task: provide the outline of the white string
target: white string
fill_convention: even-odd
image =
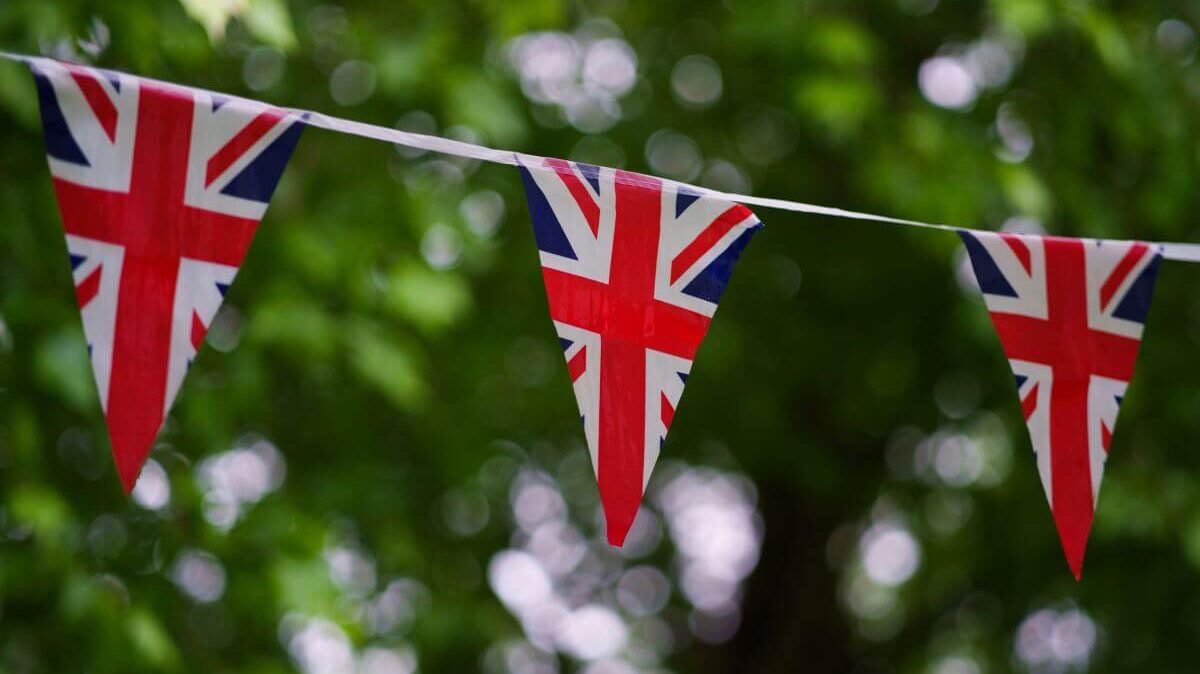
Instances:
[[[421,134],[340,118],[311,111],[289,108],[288,111],[305,116],[305,122],[312,126],[332,131],[391,143],[422,150],[506,165],[539,165],[543,158],[430,135]],[[976,231],[970,228],[924,222],[787,200],[724,192],[675,181],[669,181],[700,193],[733,202],[774,209],[842,218],[948,231]],[[1200,262],[1200,244],[1173,242],[1151,242],[1160,247],[1164,258],[1183,262]],[[28,62],[32,57],[0,51],[0,57],[15,61]]]
[[[330,116],[319,113],[300,110],[290,110],[297,113],[309,115],[305,121],[309,125],[329,130],[392,143],[423,150],[497,163],[512,165],[517,163],[515,152],[498,150],[478,145],[435,136],[415,133]]]

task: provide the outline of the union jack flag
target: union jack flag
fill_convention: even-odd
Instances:
[[[42,59],[29,60],[38,92],[47,154],[62,218],[79,306],[99,394],[105,412],[118,473],[127,492],[132,489],[141,466],[245,254],[305,124],[295,114],[250,101],[234,99],[118,73]]]
[[[1050,503],[1064,552],[1074,575],[1079,579],[1103,473],[1120,405],[1133,374],[1147,313],[1150,307],[1161,251],[1141,242],[1087,240],[963,231],[961,235],[993,322],[1015,376],[1021,407],[1029,430],[1043,487]]]
[[[621,546],[636,515],[647,482],[676,411],[697,350],[703,340],[738,257],[761,224],[747,207],[696,193],[688,188],[639,174],[554,159],[536,159],[521,166],[553,322],[565,354],[605,512],[609,543]]]

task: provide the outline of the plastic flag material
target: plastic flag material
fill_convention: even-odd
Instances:
[[[962,237],[990,314],[1014,374],[1021,406],[1036,455],[1038,468],[1070,569],[1079,580],[1103,473],[1120,405],[1133,374],[1160,260],[1159,248],[1140,242],[1101,241],[961,231]]]
[[[117,469],[126,491],[131,490],[167,413],[244,256],[304,126],[298,115],[261,104],[126,75],[42,59],[29,59],[39,97],[47,154],[62,217],[78,303],[99,394],[106,416]]]
[[[643,175],[554,159],[522,159],[521,171],[529,204],[552,318],[562,346],[577,399],[605,513],[609,543],[621,546],[637,513],[648,480],[677,409],[695,357],[738,258],[761,223],[747,207],[693,192],[687,188]]]

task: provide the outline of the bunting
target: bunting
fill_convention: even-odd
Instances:
[[[1078,580],[1121,403],[1131,382],[1161,259],[1200,262],[1200,244],[1089,240],[981,232],[776,199],[721,193],[620,170],[525,155],[273,106],[94,68],[0,53],[27,62],[35,78],[49,164],[63,222],[76,297],[120,479],[129,491],[237,272],[305,125],[319,127],[438,152],[518,166],[528,201],[552,320],[566,360],[603,504],[609,543],[622,546],[681,401],[695,359],[740,255],[762,223],[744,204],[958,232],[1013,373],[1043,486],[1068,564]]]
[[[131,490],[167,413],[244,256],[304,126],[298,115],[255,102],[229,98],[122,74],[43,59],[29,59],[39,98],[46,150],[63,223],[76,296],[119,476],[127,492]]]
[[[645,488],[677,409],[697,351],[703,340],[738,258],[761,223],[747,207],[702,195],[686,187],[628,172],[547,158],[521,166],[552,319],[564,351],[600,491],[610,544],[622,545],[639,507]]]
[[[1088,240],[961,231],[961,235],[992,320],[1014,374],[1021,407],[1030,434],[1044,491],[1050,504],[1066,559],[1077,581],[1080,577],[1089,533],[1120,406],[1133,374],[1160,261],[1160,251],[1146,243]]]

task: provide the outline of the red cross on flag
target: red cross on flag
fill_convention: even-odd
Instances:
[[[1038,468],[1068,562],[1076,578],[1080,578],[1086,546],[1119,408],[1133,375],[1146,318],[1151,302],[1161,251],[1141,242],[1088,240],[961,231],[961,235],[992,320],[1013,371],[1022,408],[1036,456]]]
[[[529,203],[551,315],[562,346],[577,399],[605,513],[609,543],[621,546],[637,513],[645,487],[672,422],[695,357],[738,258],[761,223],[747,207],[704,195],[688,188],[639,174],[554,159],[522,160],[521,171]]]
[[[257,103],[121,74],[44,59],[30,59],[38,93],[48,159],[63,222],[76,291],[98,391],[105,412],[118,473],[126,491],[131,490],[188,369],[248,249],[259,222],[304,127],[298,115]]]

